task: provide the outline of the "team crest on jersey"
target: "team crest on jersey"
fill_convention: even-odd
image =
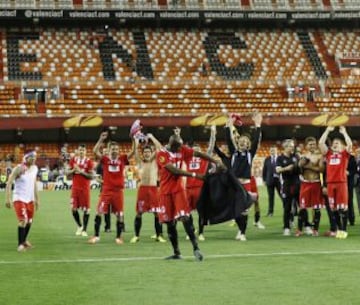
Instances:
[[[160,156],[159,158],[159,162],[162,163],[166,162],[165,161],[165,157],[164,156]]]
[[[330,165],[339,165],[341,160],[339,159],[341,158],[333,157],[332,157],[329,162]]]
[[[119,165],[112,165],[110,164],[108,168],[109,172],[119,172],[120,170],[120,169]]]

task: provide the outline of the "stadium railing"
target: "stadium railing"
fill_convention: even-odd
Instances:
[[[329,10],[360,9],[360,2],[356,0],[201,0],[143,0],[79,0],[24,0],[20,1],[6,0],[1,0],[2,8],[9,9],[80,9],[78,10],[87,9],[106,10],[110,9],[119,10],[144,10],[148,9],[155,10],[226,10],[228,9],[233,10],[280,10],[284,11],[301,10]]]

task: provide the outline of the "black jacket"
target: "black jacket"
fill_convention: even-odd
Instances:
[[[268,185],[273,185],[274,183],[274,179],[275,177],[279,178],[279,176],[280,175],[276,174],[276,158],[274,163],[272,163],[271,158],[273,157],[269,156],[264,160],[262,176],[263,178],[263,181]]]
[[[225,128],[225,137],[231,156],[231,167],[236,177],[241,178],[250,179],[251,175],[251,171],[252,163],[260,142],[261,138],[261,128],[257,127],[255,130],[255,134],[251,142],[251,146],[249,150],[241,151],[237,151],[233,143],[232,142],[230,132],[230,128]]]
[[[231,171],[227,170],[228,171],[208,175],[205,179],[197,206],[200,219],[202,220],[204,224],[215,224],[225,222],[239,217],[245,210],[251,206],[252,202],[251,197]]]

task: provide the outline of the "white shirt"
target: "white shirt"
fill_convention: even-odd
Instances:
[[[19,177],[15,179],[14,186],[13,197],[13,201],[20,201],[26,203],[33,202],[35,199],[35,187],[36,179],[38,171],[38,167],[35,165],[31,165],[33,166],[27,167],[25,166],[26,169],[24,173],[20,174],[20,176]],[[22,167],[25,165],[20,165],[18,166]]]

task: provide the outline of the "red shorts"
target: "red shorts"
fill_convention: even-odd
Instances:
[[[241,184],[247,192],[251,192],[252,191],[251,188],[251,182],[247,182],[249,183],[241,183]]]
[[[343,209],[347,210],[348,206],[348,191],[347,182],[332,182],[327,184],[327,189],[329,205],[332,210],[338,209]]]
[[[72,207],[72,209],[78,209],[89,210],[90,208],[90,189],[89,189],[83,188],[85,189],[72,189],[70,203]]]
[[[256,181],[251,179],[251,181],[247,183],[242,183],[242,185],[247,192],[255,193],[258,197],[259,193],[258,195],[258,190],[257,186]]]
[[[185,189],[181,191],[176,193],[164,194],[160,195],[160,199],[159,201],[160,205],[159,210],[159,218],[160,222],[169,222],[177,219],[183,216],[190,216],[190,209],[187,198]]]
[[[250,185],[250,191],[253,193],[257,193],[255,194],[259,195],[257,185],[256,180],[254,176],[251,176],[250,183],[251,187]]]
[[[97,213],[100,214],[107,214],[109,210],[109,206],[111,206],[111,209],[112,213],[117,214],[121,216],[123,216],[124,204],[124,193],[123,189],[120,190],[112,192],[107,192],[101,193],[99,201],[97,208]]]
[[[300,186],[299,205],[301,209],[312,208],[317,209],[324,208],[324,200],[322,192],[322,187],[320,182],[312,182],[302,181]]]
[[[159,204],[158,187],[154,186],[140,186],[138,190],[136,204],[136,213],[152,212],[156,212],[159,206]]]
[[[197,204],[197,202],[199,198],[202,187],[194,187],[192,188],[187,188],[186,191],[187,196],[190,209],[190,211],[196,210]]]
[[[252,181],[252,178],[251,181],[247,183],[241,183],[245,190],[248,192],[254,193],[257,197],[257,202],[259,197],[259,196],[257,187],[256,182]]]
[[[31,223],[33,219],[34,213],[34,204],[33,202],[25,203],[21,201],[14,201],[13,205],[14,205],[15,212],[17,216],[18,221],[24,221],[28,223]]]

